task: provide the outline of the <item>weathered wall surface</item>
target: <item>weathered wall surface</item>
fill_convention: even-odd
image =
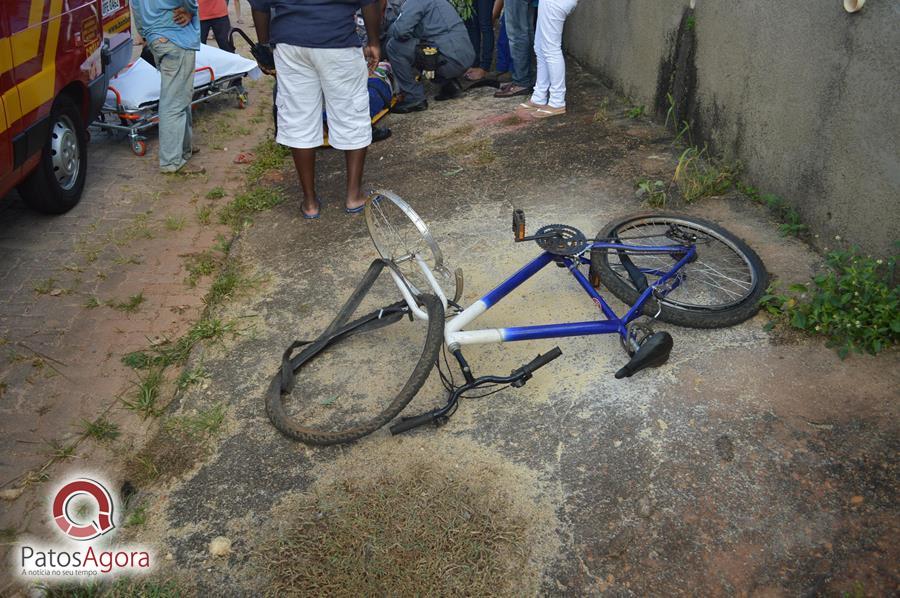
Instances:
[[[794,205],[817,234],[842,236],[874,253],[889,254],[900,232],[900,0],[870,0],[859,14],[846,14],[841,0],[752,0],[696,0],[693,10],[689,0],[582,0],[567,24],[565,41],[569,52],[621,91],[663,116],[669,108],[665,93],[672,92],[681,118],[692,122],[696,143],[709,142],[713,151],[743,162],[747,179],[764,191],[778,193]]]

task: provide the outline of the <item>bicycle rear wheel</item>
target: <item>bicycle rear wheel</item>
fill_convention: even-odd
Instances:
[[[598,235],[598,239],[631,245],[663,246],[676,244],[675,236],[696,235],[697,257],[680,270],[683,276],[681,283],[660,301],[660,320],[682,326],[698,328],[714,328],[735,325],[753,316],[759,310],[759,299],[766,290],[768,277],[761,259],[746,243],[723,228],[703,219],[668,213],[647,213],[629,216],[608,224]],[[632,306],[640,295],[622,263],[622,256],[615,250],[591,249],[591,274],[598,277],[614,296]],[[626,255],[639,269],[655,269],[666,272],[680,259],[680,255],[656,254],[643,254],[632,252]],[[649,300],[643,307],[644,313],[651,316],[656,313],[657,303]],[[647,274],[649,284],[660,277]]]

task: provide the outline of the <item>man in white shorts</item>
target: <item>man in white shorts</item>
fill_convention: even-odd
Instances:
[[[278,90],[276,100],[278,127],[276,142],[291,148],[304,196],[301,208],[304,219],[319,218],[321,205],[315,191],[315,149],[324,143],[323,108],[327,111],[329,143],[334,149],[345,150],[347,173],[346,213],[362,212],[366,198],[361,189],[366,150],[372,139],[367,82],[369,69],[374,67],[381,57],[378,39],[380,17],[377,0],[250,0],[258,41],[262,44],[273,44]],[[354,14],[361,8],[370,44],[363,49],[356,31]]]

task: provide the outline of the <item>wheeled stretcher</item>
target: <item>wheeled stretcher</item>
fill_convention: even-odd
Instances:
[[[141,133],[158,125],[161,78],[159,72],[145,60],[138,58],[110,81],[105,102],[97,119],[92,125],[110,132],[125,132],[128,136],[132,151],[139,156],[146,154],[146,137]],[[196,57],[192,106],[225,94],[234,95],[239,108],[243,108],[248,100],[247,92],[241,84],[243,77],[259,78],[261,72],[256,62],[202,43]]]

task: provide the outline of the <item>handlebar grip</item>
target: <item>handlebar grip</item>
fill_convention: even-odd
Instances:
[[[434,417],[433,412],[429,412],[420,415],[408,418],[404,418],[399,422],[390,427],[390,431],[392,435],[396,435],[417,427],[434,422]]]
[[[558,346],[557,346],[545,354],[541,355],[540,354],[534,359],[523,367],[522,369],[529,374],[546,365],[563,354]]]

